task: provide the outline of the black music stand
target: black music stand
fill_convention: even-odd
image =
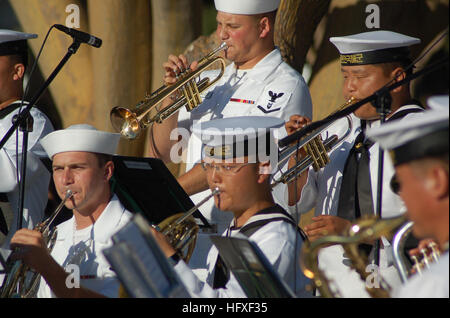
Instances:
[[[210,238],[217,248],[222,259],[227,267],[231,271],[238,281],[248,298],[295,298],[296,296],[280,277],[266,257],[254,242],[250,241],[246,236],[224,237],[215,235]]]
[[[189,294],[171,265],[155,241],[150,231],[150,225],[142,214],[136,214],[131,221],[115,234],[112,238],[113,242],[113,246],[102,251],[129,296],[133,298],[190,298]]]
[[[132,212],[140,212],[145,216],[148,222],[155,223],[159,223],[166,218],[175,214],[188,211],[194,204],[167,167],[160,159],[152,158],[145,158],[121,156],[114,156],[113,161],[115,166],[115,170],[112,182],[112,186],[113,190],[127,209]],[[210,227],[208,222],[198,209],[192,216],[201,221],[199,227]]]

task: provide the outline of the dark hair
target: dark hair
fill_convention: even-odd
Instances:
[[[2,43],[0,43],[0,55],[3,56],[9,56],[11,60],[12,61],[10,62],[23,64],[26,68],[28,65],[28,48],[27,41],[25,40],[19,40],[15,41],[11,41]]]
[[[389,75],[390,72],[397,68],[401,68],[405,71],[406,70],[406,75],[408,76],[413,74],[413,67],[412,67],[407,70],[406,69],[411,65],[412,61],[408,59],[404,59],[406,60],[393,62],[382,63],[378,64],[382,67],[385,75]]]
[[[270,23],[273,25],[275,24],[277,14],[278,10],[274,10],[276,11],[266,12],[268,13],[263,13],[255,15],[255,19],[260,20],[264,17],[266,17],[268,18]]]
[[[95,153],[96,156],[98,160],[99,167],[101,168],[105,166],[107,162],[112,161],[112,155],[107,154]]]
[[[13,64],[23,64],[25,68],[26,69],[28,65],[28,55],[26,54],[19,54],[15,55],[10,55],[10,58]]]

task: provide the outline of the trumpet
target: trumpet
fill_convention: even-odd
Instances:
[[[192,216],[193,213],[198,210],[198,208],[214,196],[220,192],[219,188],[215,188],[210,194],[193,207],[186,212],[173,215],[165,219],[155,227],[157,229],[167,237],[172,247],[176,250],[178,255],[187,263],[191,257],[194,250],[198,232],[199,231],[199,227]]]
[[[404,284],[409,278],[409,277],[415,274],[421,275],[424,268],[429,268],[432,263],[438,261],[440,256],[440,252],[435,242],[429,243],[427,247],[431,250],[431,253],[427,253],[427,248],[420,249],[421,257],[416,256],[412,256],[413,265],[409,267],[409,263],[404,253],[404,248],[406,240],[411,232],[414,222],[410,221],[401,226],[394,236],[392,244],[393,250],[393,260],[402,281]]]
[[[35,272],[21,261],[12,261],[8,260],[6,266],[6,273],[3,285],[0,290],[0,298],[30,298],[36,296],[38,284],[40,279],[40,273]],[[63,200],[60,203],[51,216],[41,223],[36,226],[34,230],[41,232],[48,249],[51,252],[55,243],[57,231],[55,227],[49,228],[65,204],[65,202],[73,196],[73,192],[69,189],[68,189]]]
[[[347,137],[351,132],[353,127],[351,118],[350,116],[346,116],[348,126],[343,136],[333,135],[329,137],[324,141],[322,139],[321,134],[332,126],[336,122],[332,122],[321,127],[315,130],[306,136],[298,143],[294,145],[286,147],[279,152],[278,167],[279,171],[288,162],[289,158],[293,155],[300,149],[305,148],[306,153],[307,155],[299,161],[291,168],[272,181],[272,187],[280,183],[289,183],[311,166],[312,166],[316,172],[330,162],[328,154],[330,151],[340,145]],[[334,113],[347,107],[356,102],[356,98],[352,97],[346,101],[346,102],[333,112]]]
[[[201,93],[216,83],[224,74],[226,63],[224,58],[216,55],[223,50],[229,48],[224,41],[220,46],[201,59],[198,63],[198,68],[194,71],[190,71],[189,69],[177,76],[177,82],[171,85],[164,85],[155,91],[149,96],[145,96],[143,100],[139,102],[132,108],[114,107],[110,113],[110,119],[114,129],[128,139],[134,139],[139,136],[141,130],[144,129],[153,123],[161,123],[178,111],[181,107],[186,106],[186,111],[191,111],[202,103]],[[207,77],[197,82],[195,78],[214,63],[219,63],[220,71],[215,79],[211,80]],[[161,102],[175,92],[180,92],[181,97],[175,100],[173,104],[164,109],[160,110]]]

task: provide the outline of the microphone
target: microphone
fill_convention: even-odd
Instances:
[[[84,32],[76,30],[75,29],[66,27],[60,24],[55,24],[54,27],[63,32],[71,36],[76,40],[82,43],[85,43],[97,48],[99,48],[102,44],[102,40],[96,37]]]

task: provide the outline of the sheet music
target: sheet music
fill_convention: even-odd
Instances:
[[[218,249],[221,257],[238,281],[248,298],[262,298],[267,297],[274,298],[279,297],[283,298],[290,297],[295,297],[295,295],[283,280],[279,276],[265,256],[261,251],[256,244],[243,235],[238,235],[234,237],[211,236],[211,239]]]
[[[153,238],[149,228],[150,226],[141,214],[136,214],[132,220],[118,232],[113,237],[114,246],[103,251],[104,254],[121,281],[129,295],[136,298],[161,298],[178,297],[185,298],[190,296],[182,284],[177,275]]]

